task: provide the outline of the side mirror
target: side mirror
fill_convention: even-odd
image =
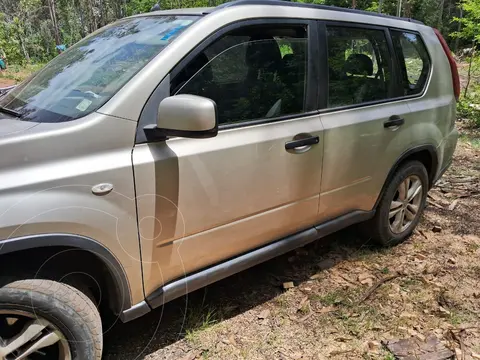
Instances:
[[[173,136],[192,138],[204,138],[215,137],[218,132],[218,123],[216,107],[216,103],[212,100],[207,98],[194,95],[183,94],[165,98],[159,105],[158,111],[157,126],[151,125],[144,128],[148,138],[153,137],[157,139]]]

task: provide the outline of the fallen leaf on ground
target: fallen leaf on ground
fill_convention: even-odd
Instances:
[[[401,319],[402,318],[416,318],[419,317],[415,314],[408,312],[405,311],[400,314]]]
[[[283,288],[285,289],[289,289],[294,287],[294,283],[292,282],[284,282],[283,284]]]
[[[233,335],[230,335],[228,339],[231,345],[236,346],[237,346],[236,340],[235,339]]]
[[[334,341],[341,342],[347,342],[352,340],[352,338],[344,337],[339,337],[334,339],[336,340]]]
[[[416,253],[418,254],[415,254],[415,257],[418,259],[422,260],[426,260],[428,257],[425,255],[420,253]]]
[[[358,276],[358,280],[361,284],[365,285],[366,283],[368,286],[372,286],[375,277],[372,275],[368,273],[362,273]]]
[[[459,201],[459,199],[456,199],[449,205],[448,210],[453,211],[457,205]]]
[[[309,303],[308,296],[305,296],[300,302],[298,308],[299,309],[300,309],[306,304],[307,304],[308,301]]]
[[[266,309],[267,310],[263,310],[258,316],[258,319],[266,319],[270,314],[270,310]]]
[[[427,200],[428,204],[432,205],[438,208],[443,210],[444,208],[443,206],[433,201],[428,200],[428,202]]]
[[[348,353],[354,351],[353,349],[350,349],[346,350],[339,350],[330,352],[330,354],[328,355],[333,356],[340,355]]]
[[[194,360],[201,355],[202,351],[198,350],[194,351],[192,351],[185,355],[184,357],[180,358],[180,360]]]
[[[472,351],[471,354],[472,358],[476,359],[480,359],[480,354],[478,354]]]
[[[326,306],[328,307],[324,307],[317,312],[322,313],[327,313],[331,312],[336,311],[336,308],[332,306]]]

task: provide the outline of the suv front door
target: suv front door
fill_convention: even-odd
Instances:
[[[317,217],[322,167],[322,125],[316,109],[316,85],[312,78],[316,72],[310,60],[318,42],[312,42],[312,28],[309,21],[283,19],[279,21],[266,20],[237,24],[206,40],[171,72],[170,94],[192,94],[211,98],[217,103],[220,128],[217,137],[208,139],[171,138],[165,141],[137,144],[134,149],[133,156],[145,289],[147,295],[164,284],[190,273],[243,253],[312,225]]]

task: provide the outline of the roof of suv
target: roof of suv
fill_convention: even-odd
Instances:
[[[292,2],[288,0],[237,0],[233,1],[227,2],[215,7],[191,8],[164,10],[151,12],[152,15],[157,14],[163,14],[194,15],[205,15],[221,9],[238,6],[253,5],[285,6],[317,9],[350,13],[386,18],[411,22],[419,24],[423,24],[422,22],[414,19],[398,17],[367,11],[326,5],[320,5],[305,3]]]

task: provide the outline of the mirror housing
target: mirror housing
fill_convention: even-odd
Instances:
[[[171,136],[185,137],[190,138],[206,138],[215,137],[218,132],[218,120],[216,104],[213,100],[207,98],[194,95],[182,94],[168,97],[161,101],[158,110],[157,124],[146,126],[144,129],[148,139],[154,138],[157,140]]]

